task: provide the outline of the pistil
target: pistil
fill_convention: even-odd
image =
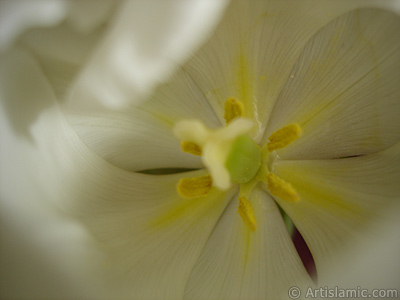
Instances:
[[[238,212],[243,222],[251,231],[256,231],[257,225],[254,210],[250,201],[252,192],[257,185],[261,182],[265,183],[271,195],[278,197],[286,201],[294,202],[300,199],[299,195],[292,185],[272,172],[273,158],[278,156],[274,151],[285,147],[300,137],[302,128],[296,124],[290,124],[272,133],[267,144],[261,149],[249,135],[249,133],[253,126],[253,122],[244,117],[244,105],[239,101],[233,98],[228,98],[225,103],[225,111],[224,118],[226,122],[226,126],[216,129],[210,129],[198,120],[184,120],[177,123],[174,128],[175,135],[181,139],[181,151],[201,157],[203,162],[209,171],[209,175],[193,178],[184,178],[179,181],[177,188],[179,195],[184,198],[204,197],[215,187],[221,190],[226,190],[234,184],[240,184]]]

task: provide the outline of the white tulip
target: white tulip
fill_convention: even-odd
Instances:
[[[0,135],[0,179],[2,234],[0,258],[1,297],[7,299],[287,299],[287,292],[291,286],[316,286],[303,264],[292,240],[290,223],[299,230],[312,254],[319,282],[333,281],[332,264],[338,264],[351,246],[368,237],[368,230],[385,218],[384,210],[398,211],[400,172],[400,75],[400,19],[397,1],[266,0],[262,1],[221,0],[43,1],[0,1]]]

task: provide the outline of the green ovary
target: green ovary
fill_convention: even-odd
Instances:
[[[225,165],[229,172],[231,177],[231,182],[236,183],[245,183],[251,181],[257,174],[261,164],[261,152],[258,146],[253,139],[251,139],[247,134],[239,137],[234,141],[232,145],[231,150],[227,158]]]

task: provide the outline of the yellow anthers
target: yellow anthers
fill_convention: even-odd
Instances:
[[[239,117],[243,116],[244,112],[244,108],[243,103],[233,98],[228,98],[225,103],[224,110],[225,108],[224,118],[226,122],[226,124],[229,124],[234,118]]]
[[[193,155],[200,156],[202,155],[202,150],[200,146],[192,142],[184,141],[182,141],[181,144],[181,148],[183,152],[189,153]]]
[[[210,175],[205,175],[207,176],[203,176],[195,178],[184,178],[180,179],[177,186],[177,190],[180,196],[184,198],[192,198],[204,196],[208,194],[212,187],[212,179]]]
[[[299,200],[299,197],[296,191],[292,186],[291,184],[278,177],[272,173],[269,173],[267,177],[267,181],[268,187],[269,190],[272,195],[279,197],[284,200],[294,202]]]
[[[282,148],[288,145],[297,139],[301,134],[301,129],[299,125],[295,124],[290,124],[278,130],[271,134],[270,138],[269,136],[269,141],[267,145],[269,152]]]
[[[257,224],[254,213],[254,210],[251,204],[247,199],[246,197],[239,197],[239,201],[238,212],[246,226],[252,231],[255,231],[257,227]]]

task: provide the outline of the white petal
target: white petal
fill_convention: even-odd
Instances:
[[[398,254],[400,250],[400,231],[399,233],[400,220],[398,216],[400,209],[399,203],[394,207],[387,207],[391,209],[382,213],[380,220],[369,229],[365,239],[358,243],[332,266],[332,271],[326,281],[319,283],[323,286],[357,287],[368,288],[370,292],[374,289],[388,289],[387,292],[398,289],[399,285],[400,263],[398,259]],[[396,298],[391,296],[388,293],[386,298]]]
[[[181,151],[179,147],[179,140],[171,135],[174,124],[180,120],[190,118],[202,120],[208,127],[213,128],[220,126],[219,121],[203,94],[196,84],[184,71],[180,70],[170,79],[169,84],[161,85],[151,99],[134,107],[126,107],[119,112],[107,110],[100,107],[96,96],[78,88],[71,91],[64,109],[67,114],[71,116],[70,121],[80,136],[94,151],[107,160],[120,167],[131,170],[140,170],[154,168],[175,167],[197,168],[201,166],[198,158]]]
[[[36,159],[49,167],[36,175],[40,181],[49,185],[47,192],[68,211],[72,211],[87,227],[98,242],[98,247],[106,253],[106,266],[104,270],[108,275],[109,283],[105,286],[116,293],[113,298],[128,297],[135,299],[178,299],[182,296],[187,278],[211,231],[231,196],[213,194],[209,197],[186,200],[177,195],[176,186],[180,178],[204,175],[204,172],[165,176],[153,176],[130,173],[111,166],[89,151],[67,126],[65,122],[58,124],[48,116],[43,116],[44,121],[35,128],[35,140],[42,148]]]
[[[168,82],[161,85],[155,90],[153,95],[139,106],[140,107],[153,113],[171,124],[173,124],[182,119],[197,119],[203,122],[207,127],[212,128],[221,127],[219,120],[201,89],[199,88],[197,83],[183,70],[179,69],[174,75],[169,78]],[[134,110],[138,106],[131,108]],[[123,110],[126,111],[127,107]]]
[[[199,157],[191,155],[182,151],[180,147],[180,140],[173,135],[171,126],[165,123],[156,116],[145,111],[133,111],[128,114],[120,112],[109,111],[102,114],[89,113],[75,113],[68,114],[69,120],[74,128],[78,133],[80,137],[93,151],[106,160],[114,165],[129,171],[139,171],[152,169],[169,168],[202,168],[202,164]]]
[[[277,129],[292,123],[298,123],[303,130],[303,136],[289,146],[277,152],[282,158],[291,159],[325,158],[351,156],[372,153],[386,148],[400,140],[399,122],[400,106],[400,79],[398,70],[400,69],[400,40],[397,35],[400,30],[400,18],[396,14],[375,9],[366,9],[352,12],[337,19],[325,27],[308,42],[292,72],[293,77],[287,84],[281,93],[273,112],[265,138]]]
[[[277,198],[279,204],[291,218],[309,246],[315,260],[319,279],[326,278],[328,266],[338,258],[338,251],[343,249],[350,239],[355,241],[361,237],[369,224],[381,216],[381,212],[400,200],[400,190],[398,186],[400,179],[400,143],[386,150],[378,153],[360,157],[330,160],[288,161],[277,161],[274,165],[273,173],[290,183],[298,193],[300,197],[299,201],[290,203]]]
[[[288,288],[305,280],[308,276],[300,260],[284,224],[277,205],[264,192],[256,190],[250,199],[253,206],[258,226],[256,232],[251,232],[245,225],[237,212],[238,201],[232,201],[222,216],[209,239],[190,276],[185,292],[185,299],[286,299]],[[309,278],[307,284],[311,285]],[[285,298],[280,298],[283,293]]]
[[[183,67],[199,85],[222,122],[224,103],[227,98],[233,97],[243,102],[245,107],[245,117],[249,117],[256,121],[258,126],[257,139],[261,138],[274,104],[283,86],[290,77],[293,66],[306,43],[320,28],[338,16],[350,10],[366,4],[362,1],[343,1],[339,3],[330,1],[237,1],[232,4],[214,36],[191,61]]]
[[[55,98],[38,65],[22,52],[15,52],[2,63],[2,69],[7,75],[11,65],[27,77],[21,77],[19,82],[24,88],[24,92],[33,96],[39,95],[49,108],[41,113],[39,118],[29,123],[29,129],[21,133],[16,131],[12,121],[24,107],[21,103],[12,109],[8,107],[6,117],[2,118],[2,156],[8,163],[2,166],[2,176],[10,172],[14,174],[10,181],[1,182],[2,191],[8,191],[2,195],[8,196],[14,193],[19,196],[6,201],[15,201],[18,206],[30,201],[35,208],[44,205],[68,217],[75,216],[73,223],[79,226],[78,234],[71,233],[78,249],[88,247],[89,253],[104,254],[106,260],[100,255],[87,256],[78,254],[71,258],[63,251],[53,252],[52,244],[41,245],[60,261],[60,266],[70,263],[62,273],[67,278],[61,278],[54,276],[53,280],[71,284],[71,293],[82,299],[86,294],[78,288],[84,285],[92,299],[105,292],[105,299],[126,297],[140,299],[178,299],[182,297],[187,279],[211,232],[236,189],[224,194],[214,189],[206,198],[184,199],[178,196],[176,186],[180,178],[204,175],[204,172],[183,173],[178,175],[156,176],[137,174],[120,169],[108,163],[90,150],[84,142],[79,138],[55,103]],[[39,298],[52,293],[52,287],[35,286],[26,288]],[[35,282],[47,279],[45,275],[29,272],[23,282]],[[38,231],[42,226],[30,226],[36,239],[45,240],[53,235]],[[29,205],[23,213],[15,209],[15,224],[27,224],[17,219],[31,213]],[[20,97],[9,99],[11,92],[18,92],[8,87],[9,94],[1,95],[3,100],[20,101]],[[43,224],[53,230],[63,229],[44,219]],[[19,275],[12,279],[13,286],[20,280]],[[95,240],[95,245],[87,234],[88,229]],[[24,179],[24,185],[19,185],[17,178]],[[34,274],[38,279],[31,279]],[[35,197],[37,192],[41,197]]]
[[[0,2],[0,50],[5,50],[13,43],[22,32],[31,27],[55,25],[63,19],[67,13],[67,9],[64,1],[60,0],[20,0],[16,1],[12,0],[4,0]]]
[[[183,177],[196,177],[205,173],[197,172],[177,175],[157,176],[124,176],[112,181],[108,181],[104,187],[92,189],[89,196],[85,201],[79,204],[79,212],[94,234],[109,254],[109,269],[118,282],[124,296],[128,296],[134,299],[181,299],[188,277],[207,240],[224,209],[232,197],[232,192],[225,194],[215,191],[206,197],[191,199],[182,199],[177,195],[176,186],[179,179]],[[80,193],[82,198],[85,193],[83,188]]]
[[[119,8],[116,20],[108,35],[99,46],[98,51],[80,80],[78,87],[84,90],[84,93],[93,94],[99,103],[114,108],[141,101],[159,84],[165,80],[208,36],[210,32],[215,26],[228,1],[194,0],[189,1],[173,0],[164,1],[153,0],[149,1],[126,1]]]
[[[215,128],[221,125],[202,93],[191,79],[183,72],[179,72],[171,78],[171,82],[158,88],[154,96],[146,101],[134,107],[127,107],[121,111],[103,109],[98,106],[97,100],[89,95],[81,94],[82,90],[73,90],[70,96],[76,103],[67,102],[64,109],[75,129],[79,135],[94,151],[107,160],[125,169],[134,170],[167,167],[176,167],[197,168],[201,166],[199,158],[181,151],[180,146],[180,140],[172,135],[174,125],[182,119],[194,119],[201,120],[207,127]]]
[[[57,188],[58,166],[52,164],[54,156],[62,159],[60,152],[48,152],[47,145],[40,145],[40,139],[47,138],[40,133],[51,132],[56,136],[61,133],[59,122],[42,124],[42,132],[35,131],[33,124],[41,121],[40,113],[55,104],[55,97],[38,64],[28,55],[20,51],[16,51],[2,57],[0,63],[0,141],[2,145],[0,149],[1,163],[0,167],[1,217],[2,222],[1,233],[2,240],[0,261],[3,267],[0,273],[2,285],[1,297],[10,298],[65,299],[102,296],[98,286],[102,279],[98,268],[92,263],[102,261],[102,253],[95,245],[95,241],[81,224],[69,216],[64,214],[52,203],[61,197]],[[69,143],[64,134],[59,142],[51,137],[46,143],[53,141],[63,147],[60,143]]]

